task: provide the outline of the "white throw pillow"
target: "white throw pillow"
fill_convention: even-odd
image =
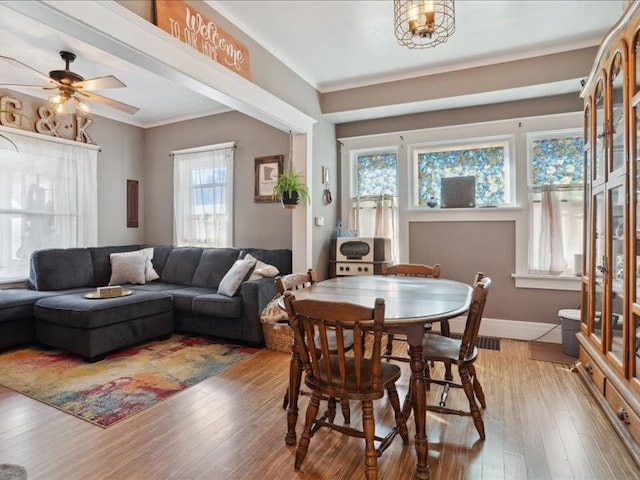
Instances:
[[[277,267],[263,262],[257,259],[250,254],[246,254],[244,259],[254,260],[256,262],[255,267],[248,280],[254,280],[262,278],[271,278],[275,277],[280,273]]]
[[[225,275],[221,281],[218,288],[217,293],[230,297],[234,296],[241,284],[247,276],[250,270],[254,267],[256,262],[255,260],[244,259],[242,260],[237,260],[231,268]]]
[[[115,257],[121,256],[122,257],[130,258],[134,256],[140,256],[145,258],[145,279],[147,282],[155,280],[160,278],[158,274],[153,267],[152,261],[154,254],[154,248],[146,248],[140,250],[128,252],[114,253],[110,255],[111,261]]]
[[[139,255],[133,255],[131,256],[117,256],[111,257],[111,266],[112,272],[109,285],[118,285],[130,283],[133,284],[145,284],[145,277],[146,257]]]

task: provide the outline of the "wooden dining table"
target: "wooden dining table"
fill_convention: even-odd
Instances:
[[[473,291],[470,285],[451,280],[415,277],[370,275],[338,277],[322,281],[294,292],[296,299],[310,299],[337,302],[350,302],[373,308],[376,298],[383,298],[385,302],[385,332],[405,334],[409,345],[411,373],[411,399],[415,423],[415,448],[417,457],[416,478],[423,480],[429,479],[428,454],[428,440],[426,432],[426,389],[424,379],[424,364],[422,348],[422,341],[426,324],[452,318],[465,313],[469,308]],[[289,404],[287,414],[287,432],[285,436],[285,444],[292,445],[296,443],[296,426],[298,415],[298,402],[302,373],[302,363],[296,348],[293,347],[290,368]]]

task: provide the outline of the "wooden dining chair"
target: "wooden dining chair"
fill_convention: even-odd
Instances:
[[[284,299],[288,315],[295,335],[305,374],[304,383],[311,391],[311,399],[308,405],[303,431],[297,446],[294,467],[299,470],[306,456],[311,438],[318,428],[326,427],[347,435],[365,439],[365,477],[369,480],[378,479],[377,458],[391,443],[399,432],[405,444],[409,444],[405,417],[402,413],[395,383],[401,376],[400,367],[393,363],[382,363],[381,353],[385,306],[384,299],[376,299],[374,307],[370,308],[350,303],[302,299],[297,301],[293,292],[286,292]],[[350,399],[360,401],[362,406],[362,430],[343,425],[336,425],[318,417],[319,403],[324,396]],[[383,438],[375,435],[375,421],[373,401],[384,397],[385,390],[395,413],[395,427]],[[350,338],[361,338],[366,334],[372,337],[372,347],[364,349],[362,342],[355,342],[351,351],[346,348],[345,332],[350,332]],[[337,348],[334,352],[329,348],[329,335],[334,335]]]
[[[480,402],[481,408],[486,409],[486,402],[483,390],[476,373],[474,364],[478,357],[478,349],[476,345],[483,313],[491,282],[490,278],[478,272],[474,284],[471,304],[468,313],[462,339],[457,339],[436,335],[425,335],[423,341],[423,356],[425,363],[425,383],[443,385],[438,405],[427,405],[427,410],[444,414],[453,414],[471,416],[481,439],[486,439],[482,414],[476,402]],[[449,362],[458,366],[459,382],[451,380],[431,378],[429,362]],[[469,402],[469,410],[465,411],[445,407],[450,388],[457,388],[463,390]]]
[[[432,266],[423,264],[415,264],[405,263],[391,265],[383,264],[381,270],[383,275],[407,276],[433,278],[439,278],[441,274],[441,267],[439,263]],[[384,353],[385,358],[401,361],[409,361],[409,357],[400,357],[392,355],[394,335],[388,333],[386,347]],[[450,336],[450,330],[448,320],[444,320],[440,322],[441,334],[446,336]],[[425,327],[426,330],[431,330],[431,325],[427,324]]]
[[[310,286],[316,283],[316,272],[312,269],[308,269],[307,273],[293,273],[282,276],[277,276],[275,279],[275,283],[279,294],[283,295],[285,291],[293,291]]]
[[[308,269],[307,273],[293,273],[275,278],[275,282],[278,293],[282,295],[287,291],[295,291],[312,285],[316,283],[316,273],[314,269]],[[328,403],[328,407],[325,415],[328,420],[333,421],[335,417],[337,403],[335,397],[327,398]],[[350,408],[348,400],[340,400],[340,402],[343,418],[346,424],[350,424]],[[288,387],[283,400],[283,409],[287,409],[290,399],[290,392]],[[330,350],[336,351],[335,341],[335,337],[329,336],[331,341]],[[352,337],[347,339],[347,348],[351,348],[353,343]],[[301,395],[306,392],[300,392]]]

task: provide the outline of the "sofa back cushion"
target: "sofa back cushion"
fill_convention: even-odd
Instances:
[[[168,256],[166,263],[162,271],[160,279],[162,282],[183,285],[192,285],[192,281],[202,255],[203,249],[198,247],[177,247],[172,249]]]
[[[46,249],[33,252],[30,259],[30,269],[29,282],[31,287],[36,290],[51,291],[95,286],[94,272],[92,258],[89,250],[85,248],[71,248],[67,249]]]
[[[234,248],[205,248],[196,271],[193,277],[193,286],[213,288],[217,288],[225,274],[231,269],[235,262],[239,257],[239,250]]]
[[[270,265],[277,267],[281,276],[292,273],[292,253],[290,249],[269,249],[247,248],[243,248],[240,257],[243,258],[248,253],[250,254],[258,260]]]
[[[155,270],[161,276],[163,271],[167,261],[169,254],[174,247],[171,245],[146,245],[141,248],[154,248],[154,253],[152,263]]]

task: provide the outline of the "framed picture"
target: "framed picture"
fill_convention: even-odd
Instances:
[[[283,168],[283,155],[277,155],[275,156],[261,157],[255,158],[255,192],[254,201],[261,203],[273,203],[277,201],[273,199],[272,194],[273,189]]]

